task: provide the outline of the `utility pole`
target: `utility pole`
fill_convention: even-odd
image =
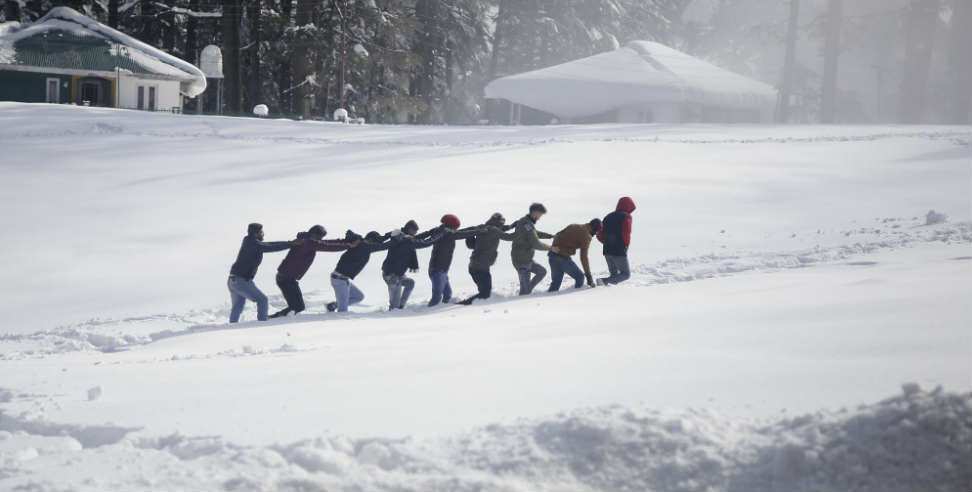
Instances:
[[[799,10],[799,0],[790,0],[790,8],[787,32],[785,58],[784,62],[782,83],[779,94],[779,98],[777,110],[777,123],[786,123],[789,118],[790,102],[794,76],[795,64],[795,50],[798,26]]]

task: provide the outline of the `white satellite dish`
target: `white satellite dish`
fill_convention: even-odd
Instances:
[[[200,55],[200,68],[207,78],[219,79],[223,79],[222,62],[222,55],[219,47],[213,44],[205,46]]]

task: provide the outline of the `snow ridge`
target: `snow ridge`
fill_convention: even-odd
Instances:
[[[158,437],[124,436],[99,444],[81,440],[53,446],[65,439],[52,432],[53,424],[37,425],[14,418],[0,434],[0,488],[67,489],[81,484],[102,489],[187,487],[228,490],[484,490],[566,489],[578,490],[966,490],[972,485],[972,394],[949,393],[939,388],[925,392],[915,384],[904,384],[902,394],[852,410],[822,411],[765,424],[728,419],[708,410],[666,411],[639,406],[610,406],[578,409],[548,417],[487,426],[451,436],[432,438],[352,438],[329,434],[288,444],[254,447],[237,445],[218,437],[173,435]],[[62,475],[54,476],[33,473],[66,458],[79,465]],[[136,466],[113,467],[119,458]],[[26,451],[17,445],[32,444]]]

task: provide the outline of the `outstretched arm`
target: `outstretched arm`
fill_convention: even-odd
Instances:
[[[436,234],[424,239],[413,238],[412,241],[416,249],[420,249],[425,248],[431,246],[436,242],[444,235],[440,232]]]
[[[357,245],[359,241],[352,242],[348,242],[341,240],[322,240],[314,242],[315,250],[325,252],[343,251]]]
[[[553,239],[554,235],[550,234],[537,230],[536,232],[539,239]]]
[[[546,251],[551,249],[551,247],[545,244],[540,241],[538,231],[534,230],[527,231],[528,239],[532,247],[537,250]],[[546,235],[548,239],[553,237],[549,235]]]
[[[255,241],[255,244],[258,250],[262,252],[275,252],[284,250],[289,248],[294,245],[294,241],[283,241],[271,242]]]

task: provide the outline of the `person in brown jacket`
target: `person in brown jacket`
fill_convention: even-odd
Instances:
[[[573,224],[566,227],[554,236],[552,245],[558,249],[556,253],[552,250],[547,254],[551,271],[551,282],[548,292],[555,292],[559,290],[565,273],[571,276],[575,282],[575,288],[582,288],[585,277],[589,287],[595,287],[590,268],[588,252],[591,240],[597,234],[601,227],[601,220],[596,218],[585,224]],[[581,262],[583,266],[583,274],[571,257],[577,249],[580,249]]]

